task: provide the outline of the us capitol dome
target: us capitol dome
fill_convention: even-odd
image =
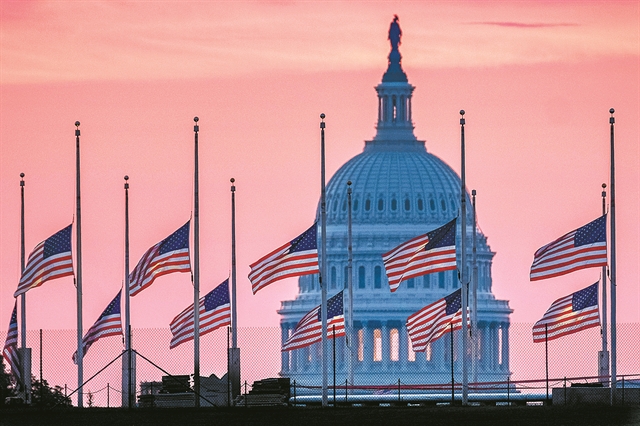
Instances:
[[[412,98],[414,89],[402,68],[398,47],[401,33],[396,19],[388,32],[392,48],[382,82],[375,87],[378,99],[378,116],[375,138],[365,142],[363,152],[346,162],[328,182],[326,192],[328,298],[347,287],[348,273],[347,223],[348,219],[347,181],[352,181],[352,225],[353,259],[352,264],[354,340],[351,344],[354,352],[354,383],[386,385],[400,381],[404,384],[433,383],[451,383],[451,354],[449,333],[431,344],[426,352],[416,353],[412,351],[405,324],[408,317],[425,306],[451,293],[460,287],[457,271],[453,270],[425,275],[402,282],[396,292],[390,293],[381,255],[405,241],[443,225],[459,215],[461,179],[451,167],[426,149],[425,142],[416,138],[412,118]],[[478,381],[506,381],[509,376],[509,316],[512,311],[507,301],[496,299],[492,292],[491,266],[494,253],[487,243],[487,237],[477,228],[476,245],[478,280],[478,346],[474,374]],[[282,343],[284,343],[302,317],[321,302],[321,294],[318,274],[299,277],[299,291],[294,300],[283,301],[279,311]],[[321,384],[321,343],[304,348],[282,353],[280,375],[304,384]],[[336,383],[346,383],[348,351],[345,336],[336,339]],[[471,271],[473,219],[470,197],[467,192],[467,251],[468,271]],[[454,366],[457,383],[462,381],[460,331],[454,333]],[[331,377],[333,360],[330,352],[329,367]],[[461,237],[459,220],[456,241]],[[458,264],[461,258],[458,242]]]

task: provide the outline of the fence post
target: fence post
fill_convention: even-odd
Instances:
[[[107,383],[107,408],[110,408],[110,385],[111,384]]]
[[[248,405],[248,400],[247,402],[248,397],[247,390],[247,382],[245,379],[245,385],[244,383],[245,390],[244,394],[245,409]]]
[[[349,403],[348,402],[348,379],[346,379],[345,382],[345,404]]]

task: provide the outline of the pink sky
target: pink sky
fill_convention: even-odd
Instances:
[[[5,2],[0,2],[0,230],[0,328],[8,323],[20,269],[19,173],[26,173],[26,251],[71,222],[75,212],[75,120],[81,120],[84,322],[88,329],[123,282],[124,212],[123,175],[130,175],[131,269],[146,250],[188,221],[192,211],[193,117],[200,116],[201,212],[201,291],[207,292],[228,276],[231,262],[229,177],[236,178],[237,192],[239,326],[276,326],[280,301],[293,298],[297,291],[295,278],[279,282],[253,296],[247,279],[249,264],[307,228],[313,220],[319,196],[319,113],[327,114],[327,176],[363,149],[363,140],[373,138],[377,104],[374,86],[380,82],[389,49],[387,30],[394,13],[401,17],[403,67],[415,89],[413,108],[416,134],[428,148],[459,172],[459,109],[466,109],[467,187],[478,191],[478,222],[494,252],[493,291],[497,298],[510,300],[513,323],[538,320],[553,300],[599,280],[597,268],[531,284],[527,276],[535,249],[601,215],[601,183],[609,183],[609,108],[616,108],[618,281],[618,317],[621,322],[640,322],[639,241],[640,27],[638,2],[437,2],[421,3],[261,2]],[[132,300],[133,327],[167,327],[172,318],[194,300],[188,274],[169,274]],[[27,293],[28,328],[76,328],[73,279],[62,278]]]

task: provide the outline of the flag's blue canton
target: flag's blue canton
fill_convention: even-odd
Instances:
[[[310,228],[302,234],[291,241],[291,247],[288,253],[292,253],[300,251],[304,251],[317,249],[317,223],[314,223],[311,228]]]
[[[445,312],[447,316],[455,313],[461,309],[461,289],[458,290],[444,297],[446,304]]]
[[[575,234],[574,245],[576,247],[584,245],[593,244],[599,242],[606,242],[606,214],[597,219],[578,229]]]
[[[427,233],[428,238],[429,240],[425,247],[425,251],[440,247],[453,246],[455,245],[456,226],[456,218],[448,223],[439,228]]]
[[[343,293],[342,291],[337,294],[329,299],[327,302],[327,315],[329,319],[333,318],[337,316],[343,315]],[[322,321],[321,314],[321,309],[318,309],[318,321]]]
[[[582,310],[588,307],[598,305],[598,283],[596,283],[584,289],[577,292],[573,293],[572,300],[572,308],[573,312]]]
[[[230,304],[229,289],[229,284],[228,279],[221,284],[205,296],[204,303],[205,311],[210,311],[221,305]]]
[[[43,260],[49,257],[57,254],[71,251],[71,239],[72,225],[69,226],[61,230],[47,239],[45,240],[43,252]]]
[[[121,293],[123,292],[119,292],[115,298],[112,301],[105,309],[101,315],[101,319],[103,317],[121,313]]]
[[[159,253],[160,255],[165,253],[187,248],[189,247],[189,229],[190,221],[183,226],[164,240],[162,242],[159,248]]]

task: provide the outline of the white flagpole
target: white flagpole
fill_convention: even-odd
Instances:
[[[472,189],[473,221],[472,248],[472,279],[471,283],[472,289],[471,329],[471,348],[472,360],[471,364],[472,374],[472,383],[478,383],[477,369],[478,347],[478,311],[477,303],[478,283],[477,247],[477,229],[476,206],[476,190]]]
[[[76,140],[76,228],[77,230],[76,235],[77,239],[76,246],[76,267],[77,323],[77,361],[78,383],[78,407],[83,408],[83,346],[82,342],[83,334],[82,309],[82,262],[81,239],[81,203],[80,180],[80,132],[79,128],[80,122],[76,120],[75,124],[76,128],[75,132]]]
[[[460,280],[462,289],[461,294],[462,302],[461,306],[462,312],[462,330],[461,334],[462,338],[462,405],[467,405],[468,401],[468,382],[467,359],[468,329],[468,293],[466,269],[466,194],[465,171],[465,140],[464,129],[465,121],[464,117],[465,111],[461,109],[460,113],[461,137],[461,263]]]
[[[611,289],[610,293],[611,299],[611,403],[613,406],[616,402],[617,349],[616,322],[616,238],[615,217],[615,166],[614,143],[614,127],[615,119],[613,115],[615,111],[612,107],[609,111],[611,115],[609,120],[610,124],[610,220],[611,243],[610,264],[610,281]]]
[[[194,397],[195,407],[200,407],[200,343],[199,339],[200,335],[199,326],[200,319],[199,310],[199,190],[198,167],[198,138],[199,126],[198,124],[199,118],[194,116],[194,143],[195,149],[194,172],[194,255],[193,263],[194,269],[193,277],[194,285],[194,381],[194,387],[195,393]]]
[[[122,398],[123,405],[132,409],[132,365],[131,336],[130,313],[130,291],[129,268],[129,187],[128,179],[130,177],[124,176],[125,181],[124,185],[125,193],[125,255],[124,276],[125,284],[124,288],[125,296],[125,322],[124,326],[125,344],[125,353],[123,361],[124,363],[122,383],[123,383]]]
[[[352,246],[352,189],[351,187],[352,181],[347,181],[348,211],[348,266],[347,270],[348,274],[347,280],[348,292],[348,314],[347,319],[348,335],[348,379],[349,385],[354,386],[354,374],[353,370],[355,350],[355,336],[353,330],[353,291],[352,268],[353,251]]]
[[[328,394],[327,390],[328,384],[328,357],[329,351],[327,337],[327,288],[328,282],[325,282],[326,272],[326,198],[325,175],[325,144],[324,133],[325,125],[324,121],[325,115],[323,112],[320,116],[321,120],[320,126],[321,132],[321,266],[320,275],[321,297],[322,336],[322,407],[328,406]]]
[[[21,391],[24,395],[24,400],[25,404],[31,404],[31,351],[27,348],[26,339],[26,292],[21,294],[20,304],[21,308],[20,320],[21,318],[21,331],[20,329],[21,339],[20,364],[22,380],[21,381]],[[21,194],[21,274],[24,273],[25,267],[25,217],[24,188],[25,184],[24,179],[25,174],[20,172],[21,182],[20,180]]]
[[[602,325],[601,329],[602,333],[602,350],[600,353],[599,362],[600,360],[598,375],[601,376],[600,382],[609,383],[609,375],[610,371],[609,366],[608,336],[607,303],[607,266],[602,266],[602,299],[601,303],[602,309]],[[602,214],[606,215],[606,184],[602,183]],[[607,378],[603,378],[604,375]]]
[[[231,379],[231,394],[234,399],[240,392],[240,350],[237,346],[237,313],[236,282],[236,236],[235,191],[235,179],[231,177],[231,205],[232,215],[231,232],[232,236],[231,289],[231,320],[232,324],[231,326],[232,342],[229,356],[230,364],[230,370],[228,373]]]

